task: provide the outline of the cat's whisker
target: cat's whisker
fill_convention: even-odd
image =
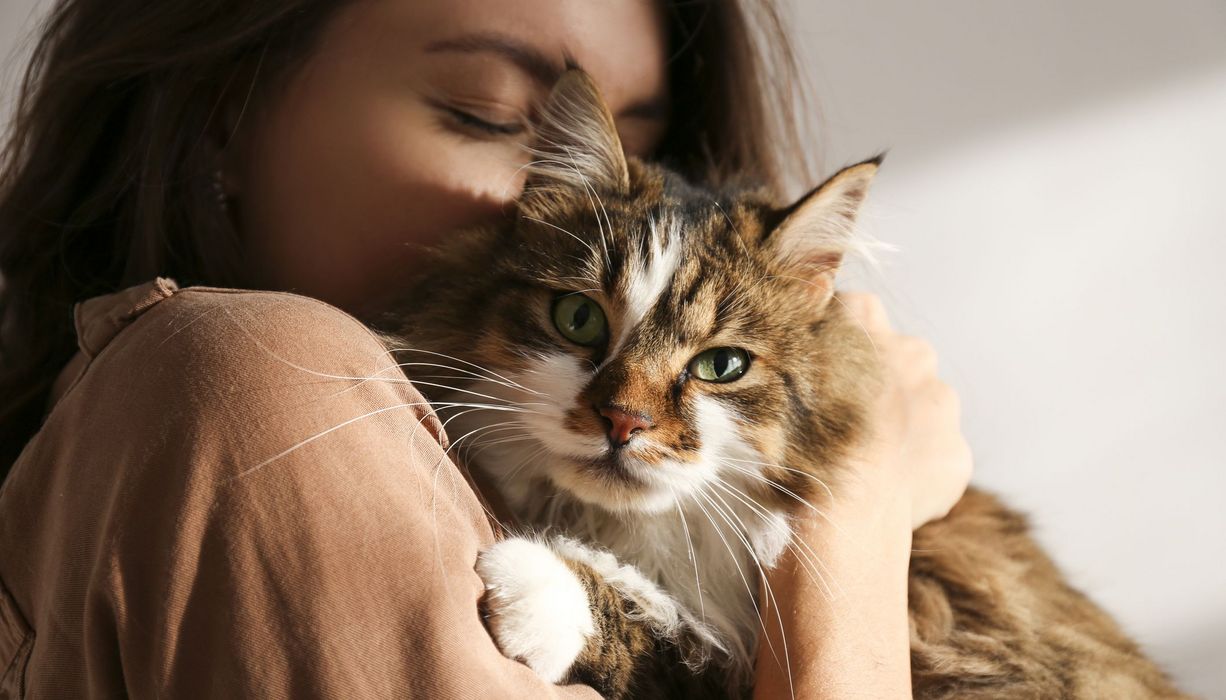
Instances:
[[[729,463],[724,463],[725,466],[757,479],[769,487],[783,492],[812,510],[829,523],[838,533],[843,533],[843,529],[823,512],[798,495],[755,472],[737,466]],[[789,547],[803,546],[807,553],[803,553],[797,548],[797,554],[804,554],[807,559],[812,557],[818,569],[825,569],[830,573],[818,554],[806,543],[797,539],[789,539]],[[749,496],[717,476],[712,482],[737,491],[740,495]],[[829,584],[819,571],[817,576],[821,581],[822,587],[833,598],[833,592]],[[832,575],[831,579],[842,594],[842,587]],[[762,506],[750,498],[760,509]]]
[[[482,381],[486,381],[495,384],[506,387],[524,391],[531,391],[524,386],[497,379],[495,379],[483,374],[464,368],[439,363],[419,362],[403,362],[394,365],[399,368],[416,367],[431,367],[448,370],[457,373]],[[410,381],[419,378],[431,378],[427,376],[415,374],[406,378]]]
[[[528,407],[553,408],[553,404],[541,401],[524,401],[507,398],[495,395],[487,395],[476,391],[439,383],[427,381],[429,379],[445,379],[450,377],[442,375],[420,375],[413,380],[416,384],[444,389],[450,392],[467,393],[502,402],[502,406],[521,408],[523,413],[541,414],[541,411],[532,410]],[[447,405],[447,401],[440,399],[434,402],[440,406]]]
[[[759,516],[773,524],[777,531],[788,537],[786,546],[794,551],[805,560],[802,564],[814,567],[810,574],[831,599],[834,595],[830,583],[839,588],[839,593],[844,593],[841,585],[817,552],[806,541],[794,536],[790,528],[777,522],[770,511],[742,491],[722,480],[717,480],[717,485],[736,497],[756,512]],[[829,582],[822,573],[824,569],[830,576]]]
[[[585,189],[595,217],[597,222],[602,244],[606,265],[611,268],[612,266],[605,237],[612,238],[612,225],[608,218],[607,211],[605,211],[605,220],[608,224],[608,234],[605,230],[605,224],[601,222],[600,212],[596,210],[596,202],[600,202],[600,208],[604,211],[604,206],[599,196],[591,185],[587,177],[575,162],[575,154],[569,145],[561,144],[562,148],[572,160],[572,166]]]
[[[761,474],[753,470],[727,460],[725,457],[721,457],[716,460],[723,466],[768,485],[772,488],[781,492],[796,500],[807,508],[820,513],[820,510],[810,502],[786,487],[773,481]]]
[[[464,456],[466,459],[477,460],[483,452],[488,449],[499,445],[520,442],[528,442],[533,441],[537,438],[531,435],[525,434],[521,435],[501,438],[497,440],[490,441],[483,439],[479,441],[476,450],[473,454]]]
[[[669,490],[683,527],[683,532],[687,546],[688,555],[693,565],[695,578],[695,582],[703,624],[707,622],[705,606],[700,578],[697,557],[694,548],[693,542],[680,500],[674,490],[669,486]]]
[[[568,235],[581,244],[595,257],[598,255],[594,247],[590,244],[582,239],[574,233],[554,224],[532,216],[524,215],[525,219],[547,226]]]
[[[817,476],[796,468],[790,467],[775,463],[770,463],[731,457],[722,455],[720,459],[734,462],[750,464],[774,468],[808,478],[814,481],[825,490],[832,503],[835,502],[835,497],[833,492],[827,484]]]
[[[436,548],[441,546],[439,540],[439,533],[442,529],[437,526],[437,482],[438,476],[444,469],[444,464],[447,460],[447,453],[463,442],[468,437],[481,430],[479,429],[463,436],[452,443],[448,450],[443,452],[433,466],[431,501],[432,522],[436,525],[432,528],[434,535]],[[478,504],[486,514],[491,522],[496,523],[501,530],[508,536],[513,534],[486,505],[482,498],[477,498]],[[457,461],[453,462],[457,469],[467,469],[466,463],[457,456]],[[452,480],[453,494],[456,487],[456,483],[453,475]],[[445,567],[443,571],[445,576]]]
[[[724,458],[720,458],[721,465],[755,479],[788,496],[820,516],[841,533],[843,532],[841,526],[820,509],[807,500],[786,487],[773,481],[754,471],[724,460]]]
[[[489,426],[490,428],[497,427],[497,432],[504,432],[513,429],[517,429],[524,431],[523,434],[527,435],[524,424],[519,419],[513,419],[511,420]]]
[[[540,409],[547,409],[552,408],[552,404],[541,401],[522,401],[484,393],[474,390],[422,379],[416,383],[422,386],[427,386],[444,390],[432,403],[440,410],[457,405],[471,404],[498,408],[518,413],[540,415],[545,415]],[[457,396],[457,394],[467,394],[482,398],[490,399],[490,402],[469,400],[467,396]]]
[[[492,370],[472,362],[445,353],[418,348],[406,347],[399,347],[397,348],[389,348],[388,353],[403,352],[416,352],[441,357],[445,359],[452,360],[468,366],[485,373],[506,384],[515,388],[531,393],[540,395],[540,393],[522,385]]]
[[[711,202],[720,212],[731,229],[735,234],[734,239],[745,256],[746,260],[752,261],[754,257],[745,245],[743,237],[734,223],[722,206],[717,200],[712,199]],[[739,286],[743,282],[742,278],[738,278],[736,281]]]
[[[604,217],[606,227],[611,235],[613,230],[613,226],[612,224],[606,208],[602,199],[597,192],[589,186],[587,187],[596,200]]]
[[[536,412],[519,409],[513,406],[475,403],[442,401],[437,401],[430,404],[435,410],[435,413],[441,416],[443,411],[459,408],[475,408],[486,410],[516,413],[536,413]]]
[[[737,277],[734,282],[735,286],[732,294],[727,294],[717,307],[717,317],[721,317],[728,312],[732,305],[745,304],[744,300],[753,298],[752,292],[759,286],[765,283],[767,277],[760,277],[754,281],[754,285],[749,290],[745,290],[745,278]],[[754,257],[744,243],[744,239],[739,230],[722,206],[717,200],[711,199],[711,203],[718,209],[731,229],[736,235],[733,237],[747,261],[753,261]]]
[[[459,438],[452,441],[446,452],[456,451],[456,457],[462,459],[461,454],[467,454],[466,452],[462,453],[458,450],[463,443],[465,451],[469,447],[471,443],[478,440],[477,435],[481,434],[501,426],[508,425],[508,423],[500,423],[498,424],[484,425],[466,433]],[[462,413],[452,417],[454,418],[459,417]],[[467,440],[470,444],[464,444]]]
[[[534,463],[536,459],[548,453],[548,447],[541,445],[524,457],[515,465],[510,468],[506,474],[499,477],[505,481],[511,481],[530,464]]]
[[[428,417],[436,415],[439,407],[450,407],[465,406],[478,410],[512,410],[508,407],[471,403],[446,402],[434,403],[426,401],[399,403],[373,410],[354,417],[317,433],[294,444],[277,454],[272,456],[257,464],[230,477],[227,481],[233,481],[245,477],[258,470],[287,456],[297,450],[336,431],[365,419],[388,412],[405,408],[426,407],[435,408],[434,412],[427,411],[419,418],[414,427],[415,432]]]
[[[751,603],[760,626],[765,629],[765,622],[762,616],[757,600],[757,593],[750,584],[742,568],[741,563],[719,525],[712,516],[710,511],[702,505],[704,500],[711,506],[713,510],[718,510],[712,500],[705,495],[702,488],[692,492],[697,498],[691,500],[705,515],[727,552],[745,588],[748,598]],[[721,512],[721,517],[731,528],[736,529],[727,518],[723,517]],[[773,656],[777,657],[772,645],[768,643]]]
[[[600,214],[596,209],[596,205],[593,199],[595,192],[582,174],[580,174],[584,181],[584,185],[588,192],[588,198],[598,225],[598,230],[600,237],[606,269],[612,269],[611,255],[610,257],[608,239],[611,239],[611,229],[609,234],[605,234],[604,225],[601,220]]]
[[[541,138],[542,142],[566,153],[571,159],[570,164],[555,158],[538,159],[537,164],[542,165],[551,164],[561,166],[572,171],[585,189],[597,221],[604,261],[608,268],[612,268],[604,226],[596,209],[596,205],[593,199],[594,191],[582,169],[578,166],[574,152],[568,145],[555,142],[549,139]],[[543,153],[539,149],[533,152]]]
[[[284,365],[313,376],[341,381],[354,381],[358,383],[334,394],[340,395],[361,386],[368,381],[391,381],[396,384],[404,380],[380,380],[376,377],[389,369],[385,367],[372,376],[347,376],[315,370],[285,358],[269,347],[247,329],[246,325],[242,322],[227,308],[221,306],[221,310],[248,339],[257,347],[280,363]],[[386,357],[386,351],[376,357]]]
[[[423,386],[428,386],[442,389],[457,393],[463,393],[494,401],[499,401],[506,405],[502,407],[507,410],[515,410],[528,413],[539,413],[521,408],[530,405],[549,405],[541,402],[514,402],[505,398],[491,395],[472,390],[434,382],[418,381],[416,384]]]
[[[732,506],[717,493],[712,491],[708,494],[719,500],[723,507],[720,512],[726,512],[725,519],[730,515],[740,526],[739,531],[734,525],[733,530],[738,534],[757,568],[766,597],[766,602],[774,611],[779,628],[781,645],[783,649],[785,668],[788,674],[789,688],[792,699],[795,700],[795,695],[785,628],[782,612],[760,559],[757,553],[748,540],[748,528]],[[714,508],[718,508],[715,503],[708,500]],[[762,630],[765,631],[765,623]]]
[[[766,599],[766,604],[774,610],[780,636],[780,640],[784,655],[784,667],[788,675],[789,691],[791,698],[795,700],[795,692],[794,681],[792,673],[785,626],[779,602],[775,594],[758,555],[749,542],[742,538],[742,542],[747,549],[759,571]],[[732,506],[717,493],[710,491],[710,495],[719,500],[729,514],[739,523],[741,528],[747,533],[748,528]],[[769,522],[774,522],[769,513],[764,512],[759,515]],[[768,647],[772,648],[772,654],[778,663],[778,656],[774,653],[773,646],[767,637]],[[725,486],[716,481],[715,486]],[[791,535],[789,531],[784,535]],[[762,629],[765,633],[765,624]],[[743,503],[749,504],[742,499]],[[715,507],[715,503],[710,504]]]
[[[414,374],[412,378],[406,383],[412,383],[421,380],[435,380],[456,379],[455,374]],[[480,382],[488,382],[504,386],[509,386],[483,378],[477,378],[475,381]],[[534,405],[534,402],[522,402],[525,405]],[[509,402],[520,403],[520,402],[515,402],[509,399],[503,399]],[[469,379],[461,379],[461,381],[474,381]],[[535,402],[535,405],[544,405],[543,403]]]
[[[432,496],[432,510],[434,506],[433,501],[437,496],[437,476],[442,467],[442,462],[447,459],[447,454],[458,447],[467,440],[484,431],[513,423],[514,421],[480,427],[454,440],[448,448],[435,464],[434,482]],[[479,504],[493,522],[497,522],[500,528],[507,534],[512,534],[486,506],[478,497]],[[457,467],[467,469],[466,462],[459,452],[456,452]],[[453,492],[456,485],[453,479]],[[438,518],[435,513],[435,520]],[[457,414],[454,418],[462,414]]]
[[[880,357],[880,354],[871,334],[859,319],[847,306],[840,297],[840,294],[834,294],[830,297],[837,302],[846,312],[847,317],[851,319],[859,328],[872,347],[875,356]]]
[[[462,392],[462,394],[471,394],[494,401],[499,401],[514,406],[540,406],[549,407],[550,403],[546,401],[523,401],[518,398],[510,398],[503,396],[483,394],[476,389],[485,389],[481,382],[488,381],[492,384],[499,385],[495,381],[484,379],[462,379],[459,386],[452,384],[441,384],[424,381],[417,381],[417,385],[432,386],[436,389],[444,389],[448,391]],[[538,391],[532,393],[539,398],[549,398],[549,396]],[[490,391],[496,391],[493,389],[486,389]]]
[[[524,412],[541,413],[525,408],[531,406],[550,407],[548,403],[515,401],[496,396],[424,380],[432,378],[444,379],[451,377],[440,375],[424,375],[416,377],[412,380],[402,377],[398,379],[384,379],[372,377],[344,377],[332,374],[332,378],[353,380],[359,382],[332,396],[340,395],[357,388],[367,381],[377,381],[393,384],[406,384],[437,387],[456,392],[461,392],[504,403],[507,410],[513,410],[516,406]],[[474,405],[441,401],[431,402],[437,412],[460,405],[465,406]],[[514,388],[521,388],[475,374],[481,381],[485,381]],[[425,365],[465,371],[461,369],[432,363],[419,363]],[[400,363],[397,367],[415,363]],[[531,392],[539,395],[541,392]]]
[[[356,383],[333,395],[338,396],[361,387],[366,382],[379,382],[389,384],[411,384],[412,380],[404,376],[390,378],[380,376],[393,370],[409,366],[413,363],[395,363],[381,369],[370,375],[343,375],[318,371],[284,359],[274,354],[277,359],[298,370],[317,377],[342,381],[352,381]],[[464,369],[446,365],[432,365],[434,366],[468,373],[483,380],[530,392],[533,391],[507,380],[496,380]],[[383,351],[382,356],[404,350],[415,350],[411,348],[396,348]],[[463,362],[457,358],[449,358],[457,360]]]
[[[474,460],[489,448],[508,443],[526,441],[535,439],[533,435],[525,429],[524,425],[519,420],[513,420],[504,426],[485,433],[479,441],[476,452],[470,455],[466,453],[464,458]],[[513,430],[518,430],[518,434],[491,439],[490,435],[509,432]]]
[[[820,569],[829,570],[821,560],[820,556],[805,542],[795,537],[788,527],[778,522],[771,512],[747,494],[721,479],[715,478],[712,484],[738,500],[761,518],[766,525],[788,538],[786,546],[802,558],[799,563],[824,592],[828,599],[834,599],[834,593]],[[838,585],[832,574],[831,579]]]
[[[560,150],[565,150],[573,162],[568,163],[558,159],[552,154],[537,147],[526,147],[527,152],[535,156],[544,156],[530,161],[516,170],[515,175],[523,170],[541,166],[556,166],[572,172],[585,188],[591,189],[583,172],[574,161],[575,156],[572,150],[567,146],[537,134],[537,138],[542,145],[550,145]],[[601,230],[600,240],[603,253],[603,260],[607,267],[611,267],[610,257],[602,226],[597,215],[597,222]],[[571,232],[559,229],[568,234],[587,247],[594,257],[600,257],[590,245]],[[558,228],[553,224],[530,217],[525,217],[538,222]],[[593,283],[600,283],[594,278]]]
[[[295,451],[325,436],[361,420],[395,410],[420,406],[430,406],[429,401],[400,403],[373,410],[342,422],[332,427],[319,432],[312,436],[302,440],[277,454],[270,457],[259,463],[228,478],[226,483],[245,477],[266,466],[281,459]],[[430,414],[428,413],[419,420],[418,425]]]
[[[719,505],[706,493],[706,489],[698,489],[694,493],[698,498],[704,500],[717,513],[738,538],[752,558],[758,570],[761,582],[767,595],[767,601],[775,611],[780,630],[784,668],[788,670],[789,688],[794,699],[794,691],[792,684],[790,661],[782,615],[757,554],[747,538]],[[716,531],[736,566],[738,573],[743,581],[762,630],[766,630],[766,623],[762,616],[756,592],[752,590],[732,548],[717,526]],[[767,645],[778,664],[779,658],[770,639],[766,637]],[[695,504],[707,514],[706,510],[699,501],[694,500]],[[731,513],[744,528],[744,524],[735,513]],[[716,524],[711,520],[713,527]]]
[[[599,280],[589,277],[572,276],[564,275],[560,275],[555,278],[561,280],[568,280],[575,281],[586,284],[599,285]],[[593,287],[579,291],[589,292],[602,291],[599,287]]]
[[[448,401],[439,400],[428,403],[434,408],[436,413],[442,410],[446,410],[456,408],[482,408],[492,410],[509,411],[523,413],[533,413],[530,411],[515,411],[514,406],[489,404],[474,402]]]
[[[510,201],[515,199],[511,190],[513,184],[520,173],[526,170],[539,166],[558,162],[548,158],[530,160],[517,168],[507,177],[505,186],[502,192],[502,201]],[[533,155],[541,153],[539,150],[529,147],[524,149]]]

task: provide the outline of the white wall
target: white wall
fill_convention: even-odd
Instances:
[[[977,480],[1032,513],[1038,533],[1076,583],[1100,601],[1187,686],[1208,697],[1226,698],[1226,309],[1226,4],[1219,0],[1121,1],[856,0],[792,0],[798,36],[822,106],[822,142],[830,169],[890,148],[865,221],[872,233],[900,248],[877,274],[860,271],[846,284],[880,290],[902,328],[930,338],[941,353],[943,372],[964,397],[965,427],[976,454]]]
[[[966,429],[977,454],[977,480],[1032,513],[1040,536],[1075,581],[1114,613],[1191,691],[1226,699],[1226,359],[1226,3],[1219,0],[1030,0],[1024,3],[983,0],[792,0],[800,44],[816,83],[823,113],[822,148],[831,167],[891,148],[865,221],[874,234],[900,247],[879,274],[853,273],[849,286],[871,286],[884,294],[900,326],[930,338],[941,352],[945,374],[964,396]],[[12,55],[15,39],[39,0],[3,0],[0,4],[0,56]]]
[[[44,0],[0,0],[0,128],[5,126],[15,100],[14,92],[18,74],[23,67],[26,54],[31,50],[30,41],[30,32],[49,4]]]

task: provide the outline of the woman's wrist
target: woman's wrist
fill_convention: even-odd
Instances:
[[[765,635],[758,654],[756,698],[816,697],[864,696],[886,698],[910,697],[909,628],[907,618],[907,577],[912,531],[906,492],[889,490],[872,495],[869,490],[851,489],[862,496],[844,500],[823,511],[824,517],[808,511],[794,522],[794,546],[767,575],[761,608]]]

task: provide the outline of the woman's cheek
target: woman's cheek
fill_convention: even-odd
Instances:
[[[520,166],[527,161],[519,148],[505,142],[487,142],[435,131],[407,153],[397,165],[397,172],[389,174],[389,180],[396,183],[395,206],[408,205],[407,217],[420,225],[409,243],[426,242],[454,229],[492,221],[514,200],[522,187],[523,178]]]
[[[369,104],[354,113],[366,115],[364,122],[327,122],[301,111],[293,122],[270,126],[241,205],[241,225],[258,286],[293,291],[320,298],[352,312],[363,313],[406,282],[422,260],[420,245],[431,243],[455,228],[486,222],[501,216],[505,200],[497,196],[515,171],[504,163],[509,149],[448,134],[422,110],[372,109]]]
[[[506,215],[510,203],[522,187],[522,165],[527,159],[522,148],[509,141],[480,140],[449,132],[428,115],[417,114],[392,124],[373,136],[359,150],[365,165],[358,170],[361,175],[350,180],[353,190],[344,209],[325,218],[350,222],[331,247],[343,246],[337,258],[348,261],[348,269],[331,279],[330,301],[350,310],[367,310],[373,302],[403,286],[423,261],[422,246],[429,246],[456,229],[493,222]]]

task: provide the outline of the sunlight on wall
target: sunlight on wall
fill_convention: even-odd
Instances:
[[[1189,0],[1159,6],[1137,3],[978,3],[946,1],[922,4],[805,2],[799,8],[801,44],[816,78],[829,168],[890,147],[863,223],[873,234],[901,248],[880,271],[851,270],[844,284],[882,292],[901,329],[930,338],[941,352],[942,372],[964,398],[964,425],[976,454],[976,480],[1031,513],[1040,538],[1078,585],[1109,609],[1190,690],[1219,698],[1226,685],[1226,566],[1220,556],[1226,524],[1221,498],[1226,491],[1226,328],[1226,199],[1221,193],[1226,143],[1226,5]]]

